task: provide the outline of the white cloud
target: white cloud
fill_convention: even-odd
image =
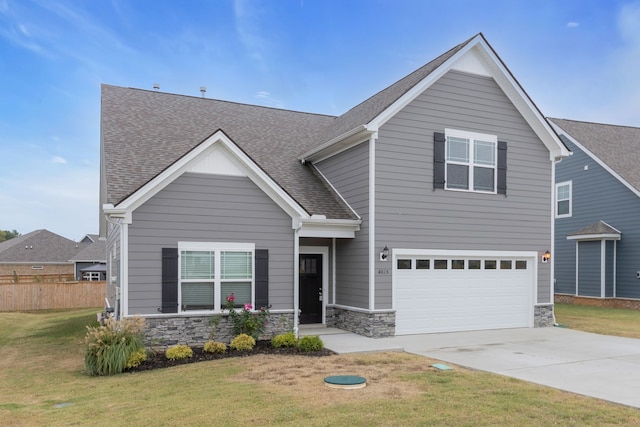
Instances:
[[[51,158],[51,162],[55,164],[67,164],[67,160],[60,156],[59,156],[56,155]]]
[[[270,93],[266,91],[259,91],[256,93],[256,97],[259,98],[265,99],[270,97]]]
[[[569,28],[575,28],[581,25],[580,24],[580,23],[572,21],[570,22],[568,22],[566,26]]]

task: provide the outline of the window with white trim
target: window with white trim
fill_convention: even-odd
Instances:
[[[497,179],[497,136],[446,129],[445,134],[446,139],[445,170],[446,189],[464,191],[496,193]]]
[[[556,218],[571,217],[572,215],[572,181],[569,181],[556,184],[556,210],[555,214]]]
[[[254,259],[255,245],[247,243],[212,243],[194,242],[192,243],[179,243],[179,294],[181,311],[208,310],[214,310],[222,308],[226,305],[226,300],[233,292],[235,299],[235,306],[240,307],[246,304],[254,304]]]

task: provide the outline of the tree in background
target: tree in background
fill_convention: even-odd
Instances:
[[[17,232],[15,229],[11,231],[7,230],[0,230],[0,243],[13,238],[21,235],[21,233]]]

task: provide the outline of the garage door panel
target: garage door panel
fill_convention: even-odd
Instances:
[[[530,326],[532,317],[533,275],[531,269],[532,260],[528,261],[527,269],[463,270],[415,270],[415,259],[420,257],[412,257],[412,270],[394,269],[395,304],[396,310],[396,334],[404,334],[506,328]],[[462,259],[458,256],[454,259]]]

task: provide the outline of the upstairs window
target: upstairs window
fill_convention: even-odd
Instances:
[[[498,141],[496,135],[483,134],[458,130],[446,129],[444,133],[434,132],[434,188],[440,188],[449,190],[501,194],[506,194],[506,142]]]
[[[572,215],[572,183],[573,182],[569,181],[556,184],[556,218],[571,217]]]

